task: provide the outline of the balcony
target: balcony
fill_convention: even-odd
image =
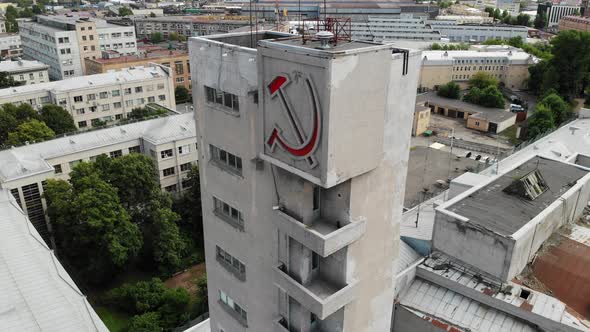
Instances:
[[[323,320],[349,303],[356,297],[357,280],[352,282],[343,287],[341,287],[321,277],[316,277],[306,285],[302,285],[290,276],[285,270],[284,265],[275,267],[275,283],[281,288],[290,296],[310,311],[314,313],[319,319]]]
[[[274,320],[274,332],[290,332],[288,328],[288,324],[286,319],[282,316],[277,319]]]
[[[277,223],[280,230],[321,256],[326,257],[358,240],[364,234],[366,227],[366,221],[363,219],[356,221],[352,221],[343,226],[339,227],[334,223],[321,218],[314,220],[311,225],[307,225],[294,218],[282,210],[276,210],[278,214]]]

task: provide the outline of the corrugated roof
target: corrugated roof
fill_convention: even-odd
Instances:
[[[154,144],[159,144],[196,136],[196,130],[192,112],[183,114],[173,115],[160,118],[97,130],[91,131],[38,143],[0,151],[0,180],[5,181],[45,171],[50,171],[54,169],[45,160],[95,148],[142,138]]]
[[[0,331],[7,332],[37,331],[42,332],[78,332],[91,331],[108,332],[107,328],[94,311],[84,296],[23,213],[8,190],[0,190]]]
[[[453,291],[429,282],[419,278],[416,278],[407,290],[400,300],[401,305],[410,308],[417,315],[425,319],[430,318],[451,324],[458,328],[481,332],[537,332],[536,328],[503,312],[499,311],[467,297],[461,295]]]

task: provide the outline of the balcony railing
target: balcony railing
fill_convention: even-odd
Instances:
[[[277,209],[278,218],[275,218],[280,230],[323,257],[326,257],[358,240],[364,234],[366,227],[366,221],[363,219],[351,221],[342,226],[322,218],[318,218],[308,225],[301,222],[287,213],[285,210]]]
[[[290,276],[284,265],[275,267],[275,282],[281,288],[290,296],[310,311],[314,313],[318,318],[323,320],[352,301],[356,295],[357,281],[350,282],[342,288],[336,284],[319,276],[312,279],[313,280],[305,285],[300,283]]]

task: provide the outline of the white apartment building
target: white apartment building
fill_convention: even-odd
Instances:
[[[42,61],[50,66],[49,74],[51,79],[56,80],[84,75],[85,71],[84,59],[90,58],[95,59],[101,57],[101,51],[116,51],[124,55],[137,54],[137,48],[134,27],[121,26],[110,24],[101,19],[76,16],[47,16],[39,15],[31,20],[19,20],[19,30],[21,35],[24,56],[28,58]]]
[[[262,31],[253,37],[247,32],[189,39],[189,49],[198,134],[202,203],[211,331],[302,332],[390,332],[394,296],[393,261],[398,255],[399,229],[417,84],[420,53],[397,49],[390,45],[369,42],[339,41],[337,45],[327,39],[302,41],[300,37]]]
[[[38,61],[21,60],[20,60],[9,61],[11,60],[4,61],[0,61],[0,72],[7,72],[15,81],[24,82],[24,85],[37,84],[47,82],[49,81],[48,70],[49,66]]]
[[[581,7],[578,5],[575,6],[573,5],[562,4],[554,5],[553,4],[547,7],[547,27],[551,28],[552,27],[557,27],[559,24],[559,20],[563,17],[571,15],[575,15],[575,13],[579,13]]]
[[[81,129],[90,128],[100,121],[110,122],[124,119],[134,108],[143,107],[149,104],[156,104],[168,108],[174,109],[175,105],[174,85],[169,68],[157,65],[149,67],[137,67],[130,69],[100,74],[76,77],[58,81],[8,88],[0,90],[0,104],[9,103],[17,104],[27,103],[38,109],[47,104],[55,104],[61,106],[71,114],[77,127]]]
[[[469,42],[481,42],[491,39],[507,39],[518,36],[526,39],[528,32],[527,27],[521,26],[486,24],[473,24],[475,23],[464,24],[460,23],[466,20],[471,20],[471,18],[466,18],[426,20],[422,18],[415,18],[403,16],[399,18],[370,17],[366,22],[353,22],[351,28],[353,38],[361,40],[381,41],[404,40],[432,41]],[[480,18],[485,21],[488,18]]]
[[[73,167],[81,161],[91,161],[101,154],[114,158],[134,152],[151,156],[156,163],[159,174],[159,180],[162,190],[174,193],[187,188],[188,184],[185,180],[192,165],[196,164],[198,157],[193,113],[175,115],[92,131],[0,151],[0,188],[10,190],[35,227],[46,241],[50,238],[51,226],[45,216],[46,203],[42,197],[46,179],[60,179],[67,180]]]
[[[0,33],[0,58],[4,59],[7,58],[13,58],[22,56],[23,52],[21,43],[21,39],[19,34],[11,33]]]

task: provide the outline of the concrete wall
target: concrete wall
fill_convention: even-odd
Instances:
[[[470,116],[467,120],[466,127],[472,129],[478,130],[483,132],[487,132],[489,129],[489,121],[485,119],[475,118]]]
[[[391,331],[394,332],[438,332],[447,331],[448,325],[444,329],[435,325],[411,312],[411,311],[400,304],[396,304],[395,307],[393,325]]]
[[[428,129],[430,120],[430,113],[431,113],[429,108],[426,108],[426,109],[422,111],[418,111],[414,113],[413,125],[412,130],[412,135],[415,136],[419,136],[421,135]]]

